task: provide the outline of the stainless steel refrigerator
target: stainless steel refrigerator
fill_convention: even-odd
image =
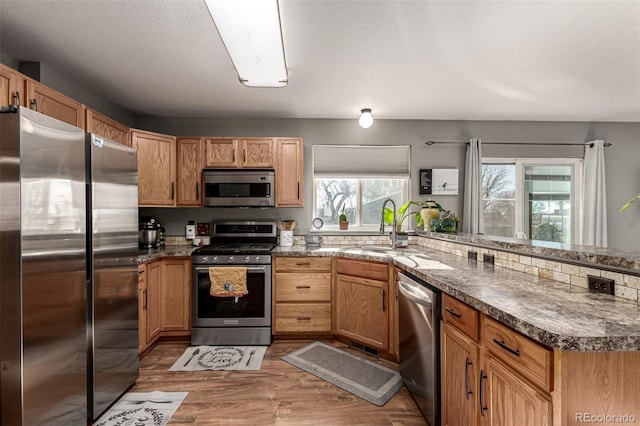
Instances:
[[[97,408],[108,405],[134,381],[137,376],[137,289],[135,252],[137,245],[137,201],[135,153],[126,147],[110,149],[111,143],[104,142],[99,150],[83,130],[30,110],[19,108],[3,108],[0,114],[0,303],[0,423],[4,425],[86,425],[87,419],[97,415]]]

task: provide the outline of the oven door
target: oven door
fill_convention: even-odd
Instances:
[[[210,295],[209,266],[194,266],[193,271],[193,289],[192,322],[193,327],[242,327],[271,326],[271,265],[248,265],[247,270],[247,284],[248,294],[238,298],[237,303],[234,297],[214,297]],[[216,269],[225,265],[216,265]],[[239,265],[226,265],[226,267],[233,266]]]

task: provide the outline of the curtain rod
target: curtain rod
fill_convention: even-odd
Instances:
[[[520,145],[559,146],[587,146],[592,147],[595,145],[591,142],[573,143],[539,143],[517,142],[481,142],[482,145]],[[436,144],[466,145],[470,142],[456,141],[451,141],[449,142],[428,140],[424,143],[429,146]],[[607,147],[612,146],[612,144],[606,141],[602,146]]]

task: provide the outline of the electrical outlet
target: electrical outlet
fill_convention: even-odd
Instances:
[[[477,260],[477,252],[475,251],[470,250],[469,252],[468,250],[468,259],[471,260]]]
[[[483,254],[483,261],[485,264],[489,264],[494,265],[494,255],[488,254]]]
[[[602,293],[612,295],[614,295],[615,282],[613,279],[609,279],[590,275],[587,275],[588,281],[588,286],[589,292],[594,293]]]

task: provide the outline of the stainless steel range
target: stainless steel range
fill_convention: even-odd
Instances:
[[[213,224],[212,245],[197,249],[192,255],[193,273],[192,324],[191,345],[271,345],[271,304],[272,300],[271,277],[271,250],[275,247],[277,239],[276,222],[226,222]],[[248,294],[239,298],[231,297],[215,297],[210,295],[211,282],[209,276],[209,268],[223,268],[233,266],[246,266],[247,288]]]

